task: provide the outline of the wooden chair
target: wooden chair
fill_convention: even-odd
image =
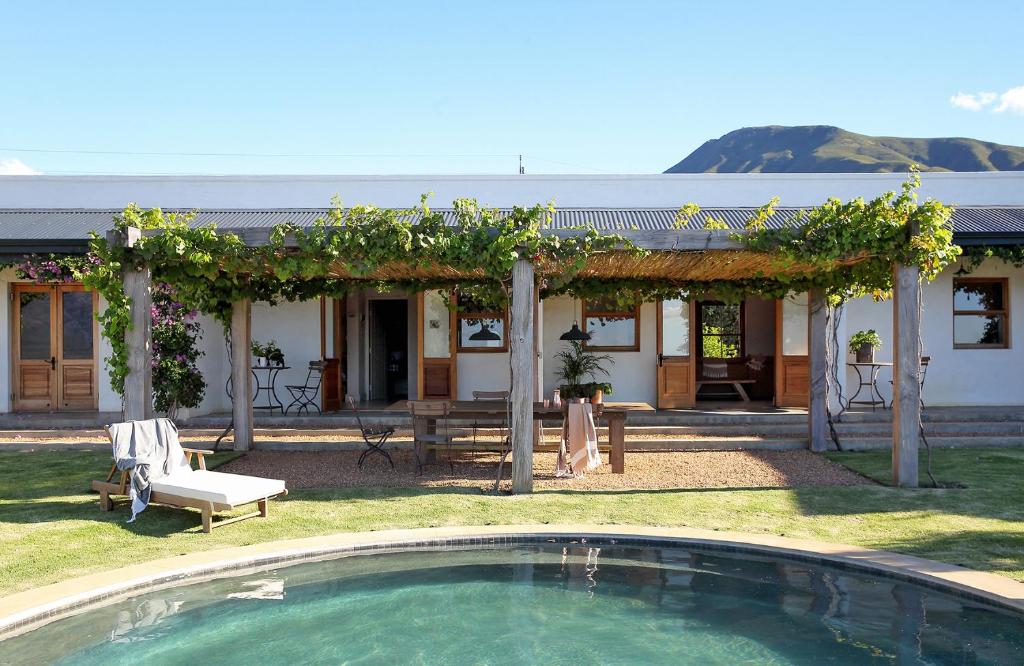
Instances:
[[[408,403],[414,426],[414,447],[416,455],[418,473],[422,475],[426,456],[429,452],[443,449],[447,451],[450,472],[454,473],[453,450],[457,448],[465,448],[472,445],[471,441],[455,441],[459,438],[468,437],[470,433],[463,430],[451,429],[449,421],[450,403],[446,401],[409,401]]]
[[[190,466],[194,455],[197,459],[199,469],[188,473],[171,475],[152,482],[150,503],[179,508],[195,508],[201,511],[203,532],[210,533],[214,527],[218,527],[254,517],[267,517],[269,499],[288,494],[284,481],[210,471],[206,469],[205,456],[214,454],[209,450],[182,448]],[[100,493],[100,510],[113,511],[115,503],[111,496],[128,496],[128,471],[121,471],[119,481],[114,484],[113,479],[118,470],[115,462],[104,481],[95,480],[91,484],[91,489]],[[213,522],[213,513],[234,510],[237,506],[257,503],[257,510],[240,516]],[[104,427],[108,440],[113,441],[109,429]]]

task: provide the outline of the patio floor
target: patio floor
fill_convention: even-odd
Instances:
[[[578,478],[555,478],[556,453],[538,453],[534,455],[534,485],[537,490],[608,490],[706,488],[781,488],[786,487],[876,485],[871,481],[824,457],[805,451],[738,451],[634,452],[629,454],[625,474],[612,474],[605,455],[601,466]],[[218,468],[223,471],[284,479],[290,489],[358,487],[473,487],[487,492],[493,489],[498,459],[496,454],[479,453],[455,458],[453,473],[441,455],[438,463],[427,465],[423,476],[416,476],[413,455],[409,452],[393,452],[396,470],[392,471],[383,458],[373,456],[360,471],[356,465],[359,451],[298,452],[253,451]],[[503,486],[509,487],[510,466],[505,464]]]

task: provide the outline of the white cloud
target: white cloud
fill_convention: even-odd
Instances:
[[[1024,115],[1024,85],[1009,89],[999,96],[1000,103],[993,111],[999,113],[1009,111],[1018,114]]]
[[[37,175],[41,173],[18,159],[14,158],[4,159],[0,158],[0,175]]]
[[[958,92],[950,98],[950,103],[955,107],[973,111],[980,111],[985,107],[991,105],[997,98],[997,94],[993,92],[983,92],[975,94],[971,93]]]

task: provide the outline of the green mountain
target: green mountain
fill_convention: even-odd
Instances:
[[[924,138],[877,137],[854,133],[833,126],[816,125],[812,126],[772,126],[743,128],[706,142],[684,159],[668,169],[665,173],[735,172],[902,172],[915,163],[924,171],[963,171],[1024,170],[1024,148],[964,138]]]

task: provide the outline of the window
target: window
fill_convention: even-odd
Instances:
[[[953,337],[955,349],[990,348],[1009,348],[1009,314],[1008,281],[1004,278],[954,278],[953,287]]]
[[[496,311],[491,307],[476,304],[465,297],[459,297],[457,317],[457,349],[461,352],[504,352],[508,350],[507,341],[507,308],[503,311]]]
[[[744,355],[743,312],[743,304],[725,304],[718,302],[700,302],[698,309],[701,347],[699,351],[701,357],[724,359],[737,358]]]
[[[639,305],[625,309],[608,300],[583,300],[583,330],[591,335],[591,339],[583,344],[589,349],[616,351],[639,351]]]

